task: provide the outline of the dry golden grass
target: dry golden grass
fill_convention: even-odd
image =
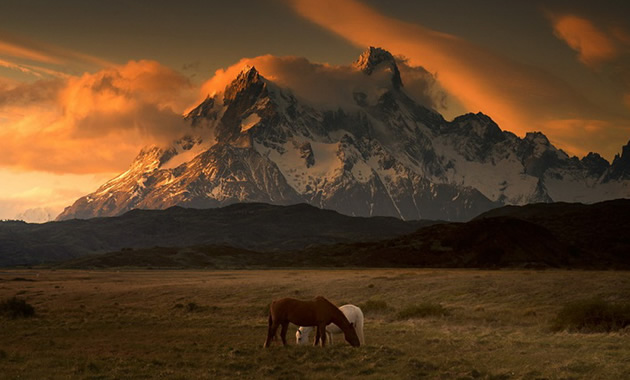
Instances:
[[[630,374],[630,331],[626,329],[615,333],[585,334],[552,331],[551,322],[565,303],[596,298],[612,302],[630,299],[630,272],[427,270],[399,269],[371,270],[166,271],[76,271],[20,270],[0,272],[0,300],[17,296],[35,307],[36,316],[28,319],[0,319],[0,377],[36,379],[77,378],[81,379],[162,378],[318,379],[339,378],[399,379],[435,378],[457,379],[622,379]],[[354,349],[338,337],[330,348],[293,346],[295,325],[289,331],[290,347],[262,348],[266,333],[267,305],[273,298],[284,297],[308,298],[322,294],[335,303],[374,304],[374,300],[386,305],[366,312],[365,331],[367,345]],[[401,320],[399,312],[415,305],[442,305],[447,314]],[[12,281],[16,278],[36,281]]]

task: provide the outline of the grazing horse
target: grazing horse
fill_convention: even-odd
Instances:
[[[339,308],[344,314],[350,323],[354,326],[361,345],[365,344],[363,331],[364,317],[360,308],[354,305],[348,304],[340,307]],[[308,326],[301,326],[296,332],[296,344],[307,344],[309,340],[309,336],[314,327]],[[333,342],[333,334],[338,334],[343,332],[336,324],[331,324],[326,327],[326,333],[331,345]]]
[[[333,323],[337,325],[343,331],[345,338],[352,346],[356,347],[360,346],[360,341],[354,328],[343,313],[333,304],[324,297],[319,296],[309,301],[303,301],[291,298],[284,298],[275,300],[271,303],[268,321],[268,332],[264,347],[269,347],[271,343],[276,337],[278,327],[282,326],[281,337],[283,345],[287,346],[286,335],[289,323],[295,324],[299,326],[317,326],[315,344],[317,345],[321,338],[321,345],[325,347],[326,341],[326,336],[325,329],[328,324]]]

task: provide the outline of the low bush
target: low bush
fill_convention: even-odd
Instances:
[[[34,316],[35,312],[34,307],[22,299],[18,299],[17,297],[12,297],[0,302],[0,315],[9,318],[13,319],[22,318],[28,318]]]
[[[552,330],[557,331],[565,330],[575,332],[593,333],[600,332],[608,332],[620,330],[630,325],[630,304],[626,303],[622,304],[616,304],[607,302],[601,299],[592,299],[590,300],[582,300],[565,305],[559,312],[556,317],[552,322]]]
[[[376,299],[370,299],[363,303],[358,305],[361,309],[364,314],[370,314],[383,312],[388,310],[389,306],[384,300]]]
[[[201,306],[194,302],[189,302],[186,306],[186,310],[189,312],[200,312],[201,310]]]
[[[397,313],[396,317],[400,320],[416,318],[423,318],[437,316],[439,317],[448,315],[449,311],[440,304],[430,303],[421,303],[423,304],[410,305],[404,308]]]

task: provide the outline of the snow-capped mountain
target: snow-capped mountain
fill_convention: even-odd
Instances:
[[[208,97],[185,117],[195,130],[167,147],[145,147],[127,171],[103,185],[95,192],[79,199],[57,218],[62,219],[118,215],[134,208],[160,209],[176,205],[201,208],[220,206],[238,202],[264,202],[276,204],[306,203],[356,216],[394,216],[405,219],[467,220],[489,209],[503,205],[558,201],[591,202],[630,196],[630,142],[612,164],[594,152],[579,160],[554,147],[542,133],[528,133],[523,139],[502,129],[483,113],[462,115],[449,122],[435,111],[417,103],[406,92],[396,60],[388,51],[370,47],[350,68],[364,76],[364,83],[346,95],[354,102],[333,107],[313,104],[262,76],[254,67],[246,67],[223,91]]]
[[[34,208],[29,208],[18,214],[13,218],[16,220],[20,220],[29,223],[43,223],[48,222],[54,220],[59,211],[49,207],[38,207]]]

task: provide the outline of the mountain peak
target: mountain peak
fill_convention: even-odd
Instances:
[[[481,112],[474,113],[470,112],[465,114],[458,116],[454,119],[454,121],[471,120],[476,120],[484,122],[488,122],[494,123],[494,121],[487,115]]]
[[[245,84],[256,83],[261,82],[261,76],[257,70],[254,66],[245,65],[230,86],[233,86],[235,83],[240,84]]]
[[[617,180],[626,179],[630,179],[630,140],[626,145],[622,147],[622,151],[621,154],[616,154],[611,165],[611,169],[610,172],[607,176],[607,180],[615,179]]]
[[[233,81],[226,87],[224,95],[224,101],[226,104],[235,99],[239,94],[250,89],[252,90],[248,91],[258,94],[264,89],[265,85],[264,79],[259,73],[254,66],[243,66],[243,68],[234,81]]]
[[[525,137],[524,140],[527,141],[540,145],[547,146],[551,146],[551,144],[547,137],[541,132],[537,131],[533,132],[527,132]]]
[[[258,79],[259,73],[256,69],[255,66],[245,65],[241,70],[241,71],[238,76],[242,76],[251,79]]]
[[[368,75],[372,74],[376,68],[382,65],[386,65],[388,69],[392,71],[392,83],[396,89],[398,89],[403,86],[399,70],[397,66],[396,61],[392,54],[387,50],[377,47],[370,46],[366,51],[364,51],[354,63],[355,67]]]

